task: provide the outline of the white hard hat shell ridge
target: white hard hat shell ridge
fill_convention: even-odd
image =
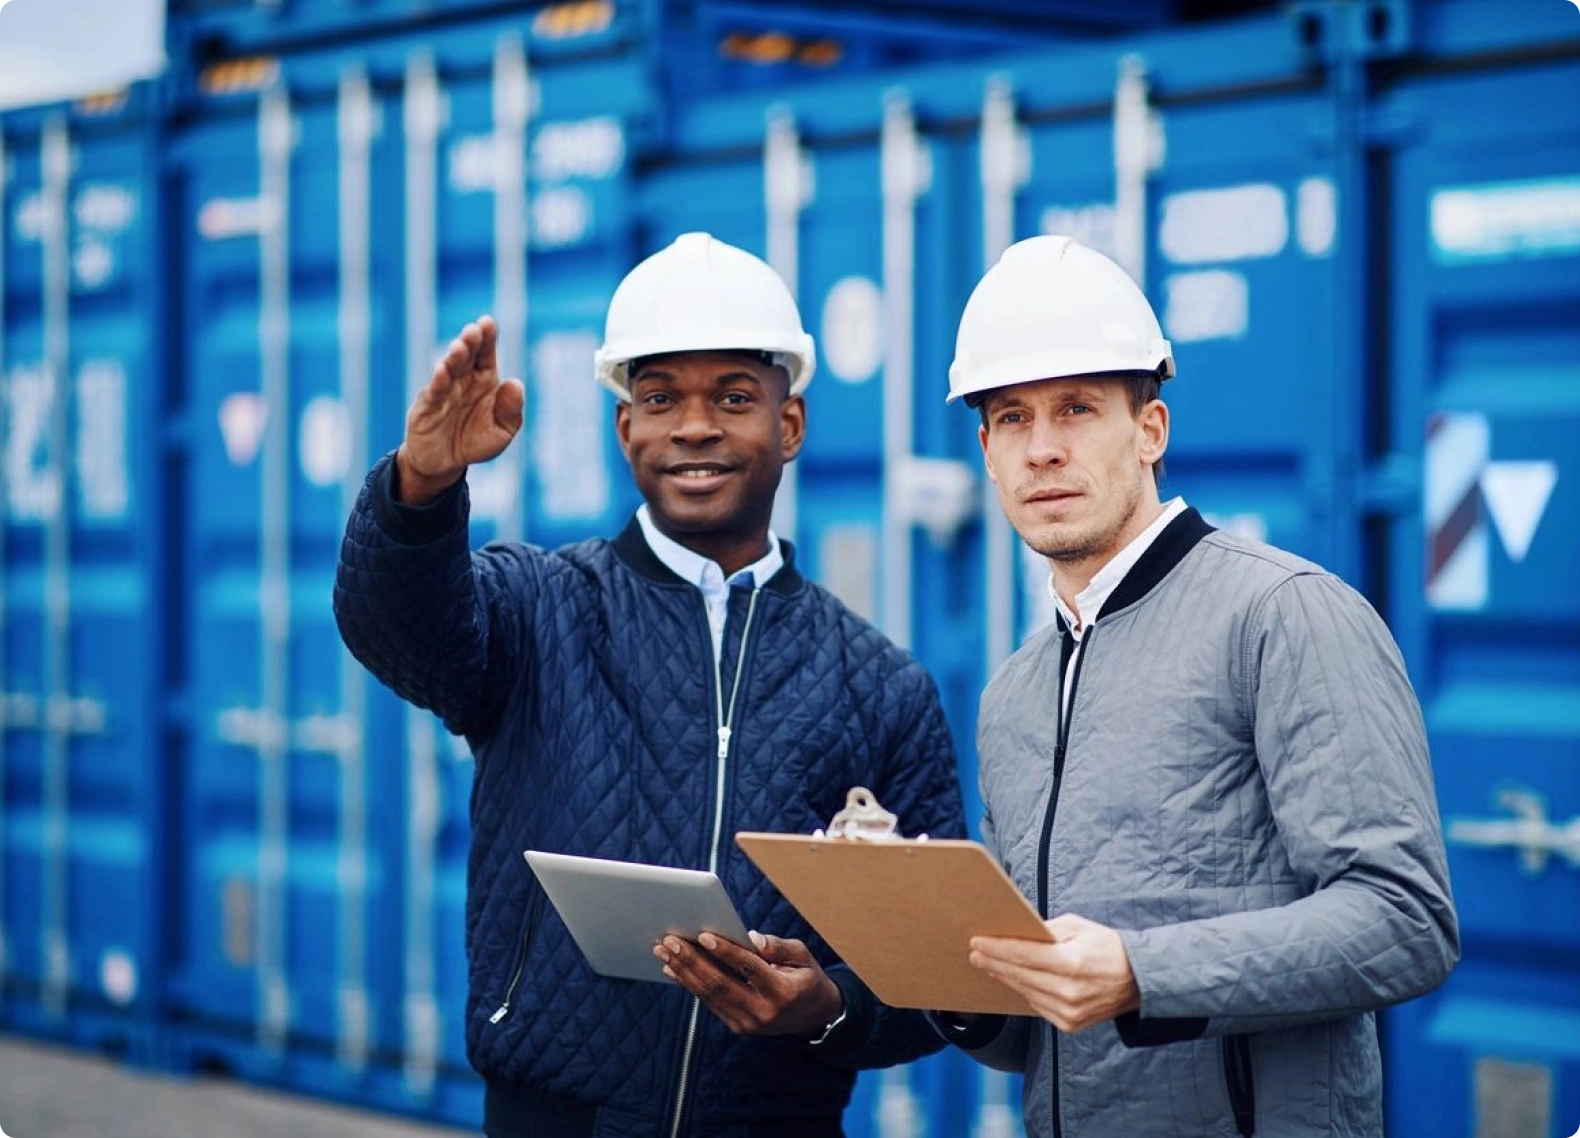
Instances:
[[[1100,374],[1156,372],[1163,380],[1175,375],[1172,350],[1150,305],[1135,282],[1114,261],[1067,236],[1043,235],[1012,244],[975,287],[961,316],[954,359],[949,370],[949,401],[975,398],[993,389],[1038,380]]]
[[[607,314],[604,343],[595,354],[595,377],[624,401],[630,401],[629,364],[644,357],[680,352],[741,350],[767,353],[789,374],[791,395],[800,393],[811,380],[815,367],[814,342],[802,325],[795,301],[781,278],[767,263],[747,252],[701,232],[689,232],[641,262],[627,274],[614,293]]]

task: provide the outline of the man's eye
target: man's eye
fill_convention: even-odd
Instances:
[[[738,406],[747,404],[751,402],[750,397],[742,392],[732,391],[726,393],[721,397],[721,401],[727,405]]]

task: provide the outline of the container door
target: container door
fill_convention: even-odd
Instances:
[[[155,480],[161,386],[153,337],[158,323],[152,258],[160,209],[152,193],[153,141],[135,91],[65,108],[7,116],[0,128],[0,1024],[98,1046],[141,1046],[160,1001],[158,947],[166,898],[159,869],[164,839],[164,777],[155,707],[164,665],[158,571],[162,498]]]
[[[185,367],[191,452],[185,468],[186,648],[190,700],[184,806],[188,850],[181,862],[186,905],[179,987],[193,1060],[215,1062],[305,1088],[350,1093],[367,1077],[372,1055],[394,1046],[389,957],[395,913],[385,902],[393,873],[386,837],[403,811],[397,795],[370,793],[369,756],[390,750],[377,725],[393,705],[341,648],[330,605],[334,566],[346,512],[368,464],[367,424],[378,407],[394,411],[388,345],[393,321],[375,283],[395,270],[389,241],[373,239],[379,213],[370,200],[384,117],[361,70],[349,65],[333,87],[295,100],[276,65],[254,65],[257,90],[211,96],[179,150],[184,194],[178,220],[185,249]]]
[[[1395,447],[1416,459],[1422,477],[1419,510],[1399,523],[1393,542],[1392,610],[1426,714],[1464,946],[1463,961],[1442,990],[1391,1013],[1391,1133],[1407,1138],[1566,1135],[1580,1123],[1580,600],[1574,587],[1580,559],[1580,140],[1573,115],[1580,104],[1580,67],[1530,64],[1521,69],[1418,80],[1399,92],[1397,106],[1420,130],[1399,156],[1392,219],[1397,332],[1393,347]]]

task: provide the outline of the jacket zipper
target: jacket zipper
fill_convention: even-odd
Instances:
[[[753,619],[761,587],[753,587],[743,628],[728,706],[724,701],[720,652],[714,652],[716,720],[716,786],[708,865],[709,872],[717,873],[725,801],[726,767],[732,733],[732,727],[744,672]],[[670,1138],[678,1138],[684,1113],[692,1059],[699,1025],[701,1001],[694,997],[688,1019],[672,1122],[669,1133]]]
[[[1075,695],[1087,647],[1095,631],[1095,623],[1086,630],[1083,644],[1072,638],[1064,641],[1076,655],[1074,671],[1070,678],[1070,693],[1066,701],[1064,689],[1068,660],[1061,650],[1056,710],[1058,717],[1053,779],[1044,818],[1038,853],[1037,898],[1039,913],[1048,920],[1050,858],[1051,838],[1065,764],[1072,715],[1065,713],[1066,702],[1073,713]],[[1054,1138],[1062,1138],[1059,1079],[1058,1032],[1054,1028],[1050,1034],[1051,1084],[1051,1115]]]
[[[1249,1037],[1245,1035],[1230,1035],[1224,1037],[1221,1044],[1225,1079],[1232,1111],[1238,1132],[1244,1138],[1252,1138],[1255,1133],[1255,1108],[1254,1083]]]
[[[502,1003],[492,1014],[489,1019],[490,1024],[498,1024],[506,1018],[510,1011],[512,998],[524,972],[531,941],[543,895],[541,890],[535,890],[529,902],[523,932],[518,941],[519,946],[515,964]]]

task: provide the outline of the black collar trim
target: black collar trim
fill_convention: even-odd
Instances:
[[[1215,527],[1206,522],[1197,510],[1187,507],[1180,515],[1170,522],[1113,591],[1094,620],[1123,609],[1143,598],[1163,580],[1203,538],[1214,531]],[[1067,629],[1061,613],[1056,619],[1062,632]]]
[[[616,555],[635,572],[656,582],[671,585],[685,585],[690,584],[672,571],[652,550],[646,540],[639,523],[634,515],[627,525],[611,543]],[[779,593],[790,595],[801,587],[803,579],[795,565],[795,550],[792,543],[780,538],[780,549],[785,562],[764,587]]]
[[[1122,580],[1109,597],[1097,617],[1121,610],[1141,599],[1160,583],[1202,539],[1215,529],[1193,508],[1187,508],[1167,526]]]

